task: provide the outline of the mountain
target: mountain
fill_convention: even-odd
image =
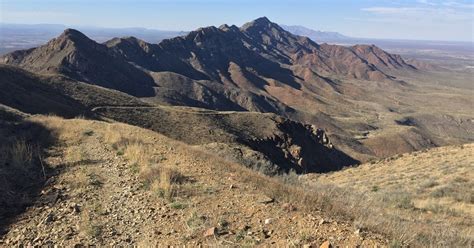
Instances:
[[[195,107],[223,111],[270,112],[301,123],[308,123],[325,130],[336,147],[357,160],[364,161],[374,156],[386,156],[394,153],[384,148],[381,152],[378,145],[393,137],[392,129],[398,135],[393,146],[399,147],[397,151],[411,151],[435,145],[427,132],[421,132],[418,127],[392,127],[396,121],[410,116],[398,111],[401,107],[399,99],[403,98],[405,106],[419,97],[405,98],[403,94],[395,100],[393,96],[417,91],[415,85],[398,79],[396,75],[416,75],[421,73],[399,55],[391,54],[373,45],[342,46],[316,43],[309,38],[292,34],[263,16],[240,27],[227,25],[200,28],[185,35],[164,40],[157,44],[149,43],[132,36],[112,39],[104,43],[97,43],[78,31],[67,29],[58,37],[39,47],[15,52],[0,57],[0,61],[38,74],[61,75],[73,80],[121,91],[153,104]],[[385,110],[391,121],[382,119],[371,119],[381,114]],[[368,138],[368,133],[378,134]],[[384,132],[389,126],[390,134]],[[369,125],[367,118],[373,120]],[[433,113],[427,113],[430,119]]]
[[[281,27],[290,32],[296,35],[305,36],[317,42],[333,41],[341,41],[354,39],[352,37],[346,36],[337,32],[332,32],[315,30],[299,25],[280,25]]]
[[[328,45],[319,45],[308,38],[294,35],[264,17],[248,23],[240,28],[234,26],[208,27],[199,29],[183,36],[162,41],[158,44],[147,43],[134,37],[115,38],[103,44],[96,43],[78,31],[69,29],[65,31],[57,38],[40,47],[11,53],[1,57],[4,63],[18,66],[31,71],[41,73],[59,73],[74,79],[122,91],[136,96],[153,97],[160,102],[225,110],[247,110],[280,113],[291,113],[296,106],[282,99],[288,97],[281,89],[297,94],[305,92],[310,95],[321,95],[320,87],[333,92],[338,85],[329,77],[334,76],[366,80],[393,81],[393,77],[387,74],[387,69],[414,69],[400,58],[389,54],[375,47],[347,47]]]
[[[106,46],[97,43],[76,30],[66,29],[60,36],[37,48],[13,52],[4,57],[3,61],[7,64],[18,66],[33,72],[48,74],[58,73],[74,79],[113,89],[116,89],[137,96],[149,96],[153,94],[153,88],[154,84],[152,79],[149,75],[130,64],[126,61],[119,58],[112,57]]]
[[[89,118],[98,119],[102,117],[147,128],[188,144],[198,145],[249,167],[258,169],[264,172],[274,174],[279,172],[292,170],[298,173],[332,171],[357,162],[333,146],[324,131],[313,126],[303,124],[272,114],[244,112],[225,112],[205,110],[192,108],[170,107],[148,104],[139,99],[121,92],[80,82],[59,75],[37,75],[16,67],[0,65],[0,106],[6,106],[27,114],[52,114],[68,118],[83,116]]]
[[[97,106],[148,106],[147,104],[134,97],[121,92],[91,85],[83,82],[79,82],[60,75],[39,75],[24,70],[17,67],[0,65],[0,97],[0,103],[28,114],[52,114],[70,118],[78,116],[94,117],[94,113],[90,110]]]
[[[134,36],[149,42],[158,42],[166,38],[170,38],[185,34],[186,32],[160,30],[144,28],[112,28],[83,26],[76,26],[70,27],[64,25],[54,24],[20,24],[0,23],[0,55],[2,55],[15,50],[26,49],[42,45],[51,39],[60,35],[65,29],[70,28],[80,29],[85,34],[92,39],[98,42],[103,42],[111,39],[115,37]]]
[[[472,181],[473,145],[462,145],[474,141],[474,101],[470,75],[442,72],[430,73],[416,68],[401,57],[371,45],[340,46],[317,43],[306,37],[294,35],[264,17],[241,26],[206,27],[154,44],[129,36],[98,43],[76,30],[67,29],[58,37],[39,47],[11,53],[1,57],[0,76],[0,246],[157,246],[161,245],[220,246],[387,247],[468,247],[473,243],[472,230]],[[450,147],[428,150],[432,146],[455,145]],[[286,228],[297,223],[298,228]]]

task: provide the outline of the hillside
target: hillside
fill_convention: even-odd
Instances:
[[[346,198],[353,204],[361,204],[361,207],[368,206],[374,210],[371,214],[383,214],[389,221],[384,225],[397,225],[410,231],[404,239],[401,236],[399,242],[409,244],[411,236],[416,239],[425,235],[431,246],[447,246],[470,247],[474,241],[472,226],[474,222],[474,200],[473,183],[471,179],[474,175],[473,167],[474,163],[474,144],[443,147],[407,154],[402,154],[383,160],[376,161],[340,171],[326,174],[304,176],[305,181],[310,185],[332,184],[344,191],[349,191],[356,195],[363,195],[362,199]],[[377,221],[374,217],[364,217],[355,220],[366,226],[375,225]],[[412,220],[417,220],[412,224],[414,229],[407,227]]]
[[[82,81],[101,86],[122,91],[137,96],[148,96],[152,95],[153,80],[144,72],[127,63],[128,62],[111,56],[104,45],[97,43],[78,31],[71,29],[66,29],[60,36],[37,48],[12,52],[3,58],[4,64],[14,65],[36,73],[49,74],[59,73],[79,81]]]
[[[274,174],[280,171],[294,171],[298,173],[319,172],[338,170],[344,167],[358,163],[358,161],[345,154],[332,144],[324,131],[315,126],[306,125],[272,114],[265,114],[254,112],[213,111],[181,107],[168,107],[158,106],[154,107],[135,108],[131,107],[102,107],[94,109],[95,113],[111,118],[118,121],[150,129],[174,139],[196,146],[203,147],[232,161],[240,163],[269,174]]]
[[[304,205],[302,199],[310,203],[310,195],[295,186],[287,185],[282,181],[264,176],[239,165],[231,163],[151,131],[123,124],[77,119],[65,120],[57,117],[35,116],[20,120],[40,126],[54,137],[55,142],[40,152],[43,157],[43,164],[46,168],[45,177],[38,177],[34,202],[9,225],[0,241],[1,246],[36,245],[86,246],[91,245],[147,246],[154,245],[176,245],[180,244],[213,246],[242,245],[319,245],[326,241],[334,245],[362,246],[385,245],[385,239],[370,232],[356,235],[350,223],[320,210],[314,204]],[[41,173],[42,167],[31,167]],[[299,228],[286,228],[294,224]],[[0,200],[5,200],[5,194],[1,195]],[[6,162],[14,158],[6,156]],[[7,149],[2,142],[2,149]],[[11,151],[20,154],[18,150]]]
[[[66,117],[75,117],[81,115],[88,116],[93,115],[91,109],[96,106],[150,106],[136,98],[118,91],[111,90],[72,80],[63,76],[57,75],[47,75],[47,76],[30,73],[17,67],[0,65],[0,92],[0,103],[27,113],[34,114],[54,114]]]
[[[163,106],[146,103],[136,98],[117,91],[87,84],[59,76],[39,76],[14,67],[6,66],[0,66],[0,86],[5,89],[0,93],[0,104],[17,109],[30,114],[54,114],[68,118],[82,116],[98,119],[106,118],[150,129],[174,139],[194,145],[199,145],[206,147],[208,151],[216,152],[248,167],[257,169],[268,174],[272,174],[292,170],[299,173],[332,171],[358,162],[334,147],[324,131],[316,126],[307,125],[292,121],[274,114],[266,114],[255,112],[224,112],[191,108]]]

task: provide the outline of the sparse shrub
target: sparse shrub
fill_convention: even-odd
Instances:
[[[140,168],[138,164],[136,163],[132,164],[130,164],[129,169],[130,167],[130,171],[134,174],[139,174],[140,172]]]
[[[431,188],[439,185],[440,184],[432,179],[431,179],[425,182],[420,185],[422,189],[423,188]]]
[[[280,177],[283,182],[287,184],[293,185],[297,185],[300,184],[299,179],[299,175],[293,170],[288,171],[290,172],[281,175]]]
[[[88,179],[89,185],[96,187],[101,187],[103,184],[100,178],[97,174],[93,173],[91,173],[88,175]]]
[[[239,230],[241,231],[238,231],[235,237],[235,239],[238,243],[239,242],[245,239],[246,233],[244,230]]]
[[[183,183],[185,179],[182,174],[173,168],[157,166],[150,166],[142,169],[140,175],[146,185],[150,185],[151,190],[158,193],[159,196],[168,199],[175,197],[178,191],[179,184]]]
[[[431,193],[430,195],[433,197],[438,198],[445,197],[453,193],[454,192],[453,188],[452,188],[448,186],[445,186],[438,188]]]
[[[68,146],[65,151],[64,158],[68,163],[78,163],[84,160],[85,160],[85,154],[81,147],[80,146],[72,145],[70,146]]]
[[[83,235],[91,238],[100,239],[103,231],[103,226],[98,223],[94,217],[94,214],[89,211],[82,211],[81,214],[81,218],[80,231]]]
[[[392,248],[401,248],[403,247],[403,243],[401,241],[394,239],[396,240],[392,240],[389,244],[389,247]]]
[[[373,187],[372,185],[371,191],[374,192],[380,191],[379,190],[379,186],[375,185]]]
[[[119,125],[112,124],[108,124],[106,128],[103,135],[105,142],[111,145],[114,149],[118,149],[119,142],[120,143],[123,139],[123,135],[120,129]]]
[[[439,213],[448,214],[452,216],[456,216],[457,214],[455,210],[448,208],[443,207],[442,205],[434,203],[426,207],[425,209],[430,211],[434,213]]]
[[[34,152],[33,151],[32,145],[28,143],[24,140],[23,139],[19,139],[19,140],[14,141],[12,146],[10,147],[9,152],[10,161],[11,165],[17,168],[26,169],[27,169],[31,166],[33,159]]]
[[[92,237],[97,238],[101,236],[102,234],[102,226],[98,225],[93,225],[89,227],[87,231],[87,234]]]
[[[126,145],[124,152],[124,156],[128,159],[131,164],[136,164],[140,167],[143,166],[147,166],[148,158],[146,151],[147,147],[146,147],[142,144],[133,142]]]
[[[303,244],[308,243],[313,241],[313,235],[311,235],[312,231],[313,230],[309,230],[306,229],[302,230],[301,230],[299,234],[299,238],[298,243],[299,243]]]
[[[408,195],[401,197],[397,203],[396,202],[396,207],[404,209],[412,209],[414,208],[414,204],[411,199]]]
[[[193,211],[186,221],[186,226],[193,231],[202,227],[205,225],[207,219],[205,216],[199,215],[198,216],[197,212]]]
[[[83,135],[86,136],[91,136],[95,133],[94,132],[93,130],[87,130],[83,132]]]
[[[179,202],[172,202],[170,205],[171,208],[176,209],[183,209],[187,207],[187,205],[183,203]]]

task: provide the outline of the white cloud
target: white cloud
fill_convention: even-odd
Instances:
[[[39,11],[6,11],[1,14],[5,15],[2,17],[5,19],[20,19],[31,18],[35,19],[47,18],[56,17],[54,18],[60,17],[58,18],[67,17],[75,17],[76,15],[72,13],[65,12],[59,11],[41,11],[37,10]]]
[[[454,1],[445,1],[447,2],[443,2],[442,5],[450,7],[461,8],[468,9],[472,9],[474,8],[474,4],[467,4]]]
[[[443,6],[436,6],[429,4],[421,6],[392,7],[388,7],[378,6],[374,7],[362,8],[361,10],[375,15],[379,17],[404,18],[413,19],[420,21],[421,20],[431,21],[438,20],[443,20],[447,22],[452,21],[467,21],[474,22],[474,15],[471,9],[467,10],[465,8],[461,9],[450,6],[446,6],[447,2],[443,2]]]

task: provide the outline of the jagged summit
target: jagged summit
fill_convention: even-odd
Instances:
[[[81,81],[123,91],[132,95],[164,97],[164,101],[214,109],[263,111],[268,112],[281,113],[294,108],[305,108],[303,101],[297,102],[292,95],[305,94],[309,103],[315,101],[311,94],[328,96],[321,88],[328,88],[330,96],[334,88],[333,77],[378,81],[388,81],[397,86],[389,70],[410,69],[400,56],[390,54],[374,46],[361,46],[347,47],[327,44],[319,45],[308,38],[290,33],[266,17],[261,17],[245,24],[239,28],[234,25],[227,25],[203,27],[182,36],[164,40],[158,44],[150,44],[133,37],[115,38],[100,45],[77,30],[67,29],[57,38],[38,48],[15,52],[4,56],[3,60],[6,64],[15,65],[34,72],[59,73]],[[205,86],[192,80],[205,81]],[[154,86],[162,87],[155,92]],[[172,77],[168,73],[175,73]]]
[[[78,38],[89,39],[88,37],[81,32],[75,29],[69,28],[67,30],[66,28],[60,36],[61,37]]]
[[[261,17],[246,23],[242,26],[242,29],[251,28],[249,27],[266,26],[272,25],[275,23],[273,23],[266,17]]]
[[[97,43],[78,30],[68,28],[64,30],[62,34],[52,41],[54,43],[58,43],[71,42],[77,45],[95,46]]]
[[[224,25],[219,26],[219,29],[227,32],[228,31],[239,31],[239,28],[238,27],[234,25],[230,25],[230,26],[226,24],[222,24]]]
[[[266,17],[262,17],[249,22],[244,24],[240,29],[244,32],[250,32],[255,30],[258,31],[272,30],[277,30],[280,32],[287,32],[281,28],[278,24],[272,22]]]

